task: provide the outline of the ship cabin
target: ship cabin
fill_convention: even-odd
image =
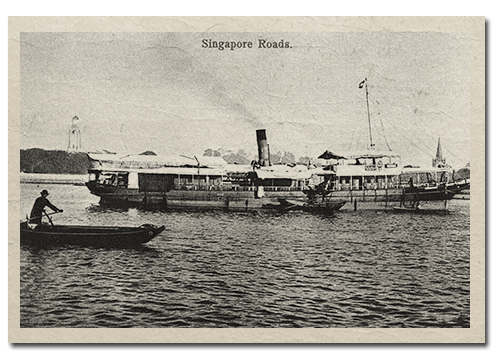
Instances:
[[[353,154],[349,156],[338,156],[334,159],[323,161],[323,171],[318,172],[327,184],[330,190],[344,191],[353,190],[370,190],[399,188],[403,188],[415,186],[434,186],[440,183],[454,181],[455,175],[451,168],[437,168],[437,167],[425,169],[418,167],[402,166],[400,156],[388,152],[382,153],[378,153],[374,150],[367,153],[363,153]]]
[[[294,168],[287,166],[277,165],[269,167],[253,170],[248,166],[243,166],[236,171],[232,166],[229,171],[224,168],[192,167],[168,167],[145,169],[94,168],[89,170],[89,184],[97,188],[128,189],[137,189],[141,192],[167,192],[173,190],[212,191],[256,191],[257,187],[262,187],[264,191],[300,191],[306,187],[311,177],[311,171],[302,169],[299,165]]]
[[[98,186],[103,187],[130,188],[129,187],[130,184],[137,184],[137,181],[134,182],[134,175],[136,179],[138,175],[134,174],[130,175],[130,170],[126,169],[121,170],[119,169],[102,170],[96,169],[88,169],[89,183],[93,183]]]
[[[220,189],[224,183],[224,179],[226,175],[225,170],[221,169],[199,168],[166,168],[162,169],[144,171],[139,173],[139,192],[167,192],[171,190],[209,190]]]
[[[373,151],[356,153],[340,156],[324,162],[323,171],[318,172],[324,179],[330,190],[344,191],[353,190],[378,189],[394,188],[399,186],[399,176],[402,170],[400,156],[388,152],[384,153]]]
[[[453,169],[449,167],[439,167],[425,168],[405,166],[401,173],[399,182],[402,187],[431,187],[450,182],[455,181],[455,173]]]
[[[264,191],[302,191],[308,186],[314,176],[312,171],[305,165],[278,165],[274,165],[255,169],[253,173],[255,178],[255,186],[262,186]]]
[[[103,170],[93,169],[89,170],[89,181],[99,187],[107,188],[106,187],[122,189],[139,189],[140,192],[167,192],[174,189],[179,190],[207,190],[216,188],[222,186],[226,174],[223,169],[166,167],[165,168],[134,170],[130,169],[109,169]]]
[[[111,154],[88,154],[91,164],[89,171],[89,185],[101,188],[136,189],[143,191],[168,191],[174,189],[207,189],[222,185],[226,175],[225,162],[222,158],[210,157],[163,156],[149,155],[134,155],[122,156]]]

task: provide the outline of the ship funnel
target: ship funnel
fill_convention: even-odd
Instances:
[[[266,129],[256,130],[258,148],[259,164],[261,166],[270,166],[269,152],[269,148],[267,142],[266,133]]]

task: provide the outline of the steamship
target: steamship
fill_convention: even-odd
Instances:
[[[444,205],[456,195],[470,188],[470,179],[457,179],[454,171],[443,162],[434,163],[432,168],[426,169],[402,166],[401,157],[391,151],[376,151],[372,139],[368,94],[368,82],[366,77],[358,86],[365,89],[370,137],[370,144],[367,150],[347,155],[337,155],[327,151],[318,158],[325,162],[321,165],[271,165],[265,130],[256,130],[259,160],[247,166],[237,165],[228,165],[225,161],[210,157],[174,157],[164,158],[146,155],[121,157],[114,155],[88,154],[92,165],[89,171],[90,180],[86,184],[92,194],[99,196],[102,204],[147,205],[151,204],[162,205],[167,208],[183,208],[234,209],[243,210],[264,208],[289,209],[301,209],[309,211],[347,209],[407,209],[415,209],[425,206],[431,208],[441,207],[437,201],[444,201]],[[443,161],[439,142],[436,160]]]
[[[101,204],[114,205],[159,205],[171,209],[186,208],[224,209],[244,210],[260,208],[286,208],[292,205],[299,206],[311,206],[317,199],[306,191],[311,189],[314,176],[311,169],[305,166],[270,165],[269,152],[265,130],[257,130],[257,140],[260,159],[250,165],[229,165],[222,158],[212,157],[164,157],[148,155],[141,155],[121,157],[108,154],[88,154],[91,164],[89,171],[89,180],[86,184],[91,193],[100,197]],[[321,200],[321,206],[331,206],[327,200]]]
[[[327,152],[320,156],[323,165],[271,165],[265,130],[256,130],[259,159],[250,165],[229,165],[220,157],[163,157],[147,154],[122,157],[112,154],[88,154],[91,164],[87,186],[92,194],[99,196],[101,204],[126,206],[157,205],[173,209],[229,209],[233,210],[266,209],[299,209],[311,211],[346,209],[390,209],[407,204],[428,204],[434,207],[434,201],[446,201],[470,187],[469,180],[454,180],[454,174],[450,168],[436,168],[427,169],[402,167],[400,157],[394,153],[370,151],[342,156]]]

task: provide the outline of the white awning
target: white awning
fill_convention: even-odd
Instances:
[[[312,174],[311,170],[308,170],[306,166],[300,165],[292,167],[285,165],[275,165],[273,166],[265,167],[255,170],[258,178],[263,179],[306,179],[310,178]]]
[[[191,156],[184,156],[170,155],[166,156],[162,155],[127,155],[105,154],[89,153],[88,156],[93,161],[97,161],[101,163],[115,164],[118,167],[122,167],[129,164],[144,169],[151,165],[151,167],[166,166],[170,166],[174,167],[178,166],[209,167],[225,167],[228,163],[221,157]]]
[[[358,151],[353,151],[342,153],[342,155],[346,157],[351,159],[360,158],[380,158],[384,157],[391,158],[400,158],[400,155],[397,154],[391,151],[366,150],[356,150]]]
[[[212,176],[221,176],[226,175],[226,170],[219,168],[208,168],[186,167],[166,167],[162,168],[153,169],[145,170],[146,169],[139,170],[134,170],[140,174],[162,174],[185,175],[189,175]]]

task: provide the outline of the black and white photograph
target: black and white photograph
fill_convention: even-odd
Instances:
[[[270,28],[248,31],[216,29],[167,31],[117,30],[85,31],[76,28],[19,32],[19,202],[16,216],[19,240],[13,245],[19,258],[19,330],[59,329],[63,338],[65,329],[112,331],[116,329],[177,331],[253,329],[263,334],[260,341],[274,343],[264,333],[284,330],[284,343],[293,339],[285,333],[307,330],[399,330],[403,336],[412,329],[463,333],[462,340],[480,341],[484,334],[468,334],[474,326],[471,258],[473,205],[483,205],[485,193],[477,192],[470,172],[484,172],[484,160],[472,156],[473,129],[484,129],[484,99],[474,100],[484,89],[484,54],[475,50],[470,29],[481,29],[484,43],[484,18],[457,18],[463,26],[441,31],[406,31],[402,17],[393,30],[361,31],[313,31]],[[379,29],[377,21],[365,18],[360,24]],[[478,57],[483,59],[483,69],[476,70]],[[475,241],[484,252],[484,238]]]

